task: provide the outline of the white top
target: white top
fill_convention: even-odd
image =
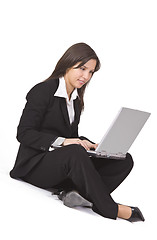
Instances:
[[[74,120],[75,114],[74,110],[73,101],[74,100],[77,98],[78,94],[77,89],[74,89],[73,94],[72,92],[71,97],[69,101],[68,95],[66,89],[66,85],[64,77],[63,77],[59,79],[59,86],[56,92],[55,92],[54,96],[61,97],[66,99],[67,108],[69,116],[70,123],[71,125]]]
[[[66,99],[66,103],[69,117],[70,124],[72,124],[74,120],[75,114],[73,101],[77,98],[78,94],[77,89],[73,89],[75,90],[72,92],[70,100],[69,99],[66,88],[66,85],[64,77],[60,78],[59,79],[59,85],[57,90],[54,95],[54,96],[61,97]],[[59,137],[53,142],[52,146],[49,150],[51,151],[54,150],[52,147],[56,147],[56,146],[60,145],[64,142],[65,138],[61,137]]]

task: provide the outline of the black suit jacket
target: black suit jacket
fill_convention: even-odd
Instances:
[[[26,175],[45,155],[49,150],[49,148],[54,141],[55,141],[57,137],[74,138],[78,138],[78,126],[80,118],[81,111],[80,110],[80,101],[78,97],[74,102],[75,118],[73,123],[71,126],[70,123],[65,98],[57,97],[54,96],[59,84],[59,79],[54,79],[39,83],[30,90],[26,97],[27,102],[23,111],[18,128],[17,134],[17,138],[20,143],[20,145],[16,160],[14,167],[10,173],[11,177],[16,178],[20,178]],[[81,139],[85,139],[82,136]]]

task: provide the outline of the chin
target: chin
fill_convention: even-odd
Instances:
[[[79,89],[83,87],[85,84],[81,84],[83,85],[79,84],[75,87]]]

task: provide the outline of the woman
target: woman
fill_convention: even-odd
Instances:
[[[84,137],[79,137],[78,132],[78,126],[81,112],[84,106],[83,96],[87,85],[95,72],[99,70],[100,64],[98,57],[92,48],[84,43],[79,43],[70,47],[64,54],[58,62],[52,75],[46,80],[38,84],[30,90],[26,97],[27,101],[18,127],[17,136],[20,146],[14,168],[10,173],[11,177],[21,179],[38,187],[46,189],[53,188],[57,188],[60,192],[59,197],[68,207],[81,206],[90,206],[93,210],[101,215],[112,219],[121,218],[126,219],[131,222],[138,221],[144,221],[144,217],[138,208],[117,204],[110,195],[127,176],[130,172],[133,166],[132,156],[128,153],[125,160],[97,159],[88,156],[86,150],[91,149],[95,149],[97,145]],[[55,148],[62,145],[64,147]]]

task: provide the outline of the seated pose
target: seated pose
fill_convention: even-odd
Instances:
[[[19,149],[14,167],[9,174],[13,178],[20,179],[38,187],[45,189],[53,188],[58,189],[58,197],[62,200],[65,205],[70,207],[81,206],[91,207],[93,211],[104,217],[113,219],[122,218],[131,222],[140,221],[144,221],[144,217],[138,207],[131,207],[116,203],[110,195],[122,182],[130,172],[133,166],[133,161],[131,156],[128,152],[125,160],[119,160],[89,157],[86,150],[92,149],[96,149],[97,145],[85,137],[78,136],[78,128],[81,112],[84,108],[84,100],[83,100],[85,89],[93,75],[100,67],[100,61],[93,49],[85,43],[77,43],[70,47],[64,54],[58,62],[52,74],[49,78],[33,87],[28,93],[26,97],[27,101],[20,120],[17,133],[17,138],[20,143]],[[63,146],[59,148],[55,147]]]

